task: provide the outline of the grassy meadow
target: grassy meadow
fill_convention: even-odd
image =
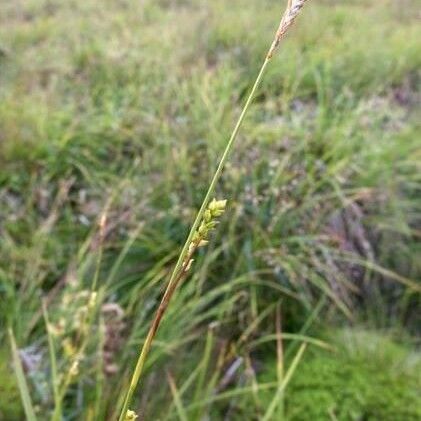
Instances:
[[[217,199],[227,199],[226,210],[206,247],[199,249],[187,278],[175,294],[160,327],[131,407],[141,420],[220,421],[421,420],[420,292],[421,252],[420,11],[416,0],[310,0],[270,63],[217,188]],[[26,420],[20,397],[23,379],[17,380],[19,362],[37,420],[116,420],[139,352],[169,276],[231,132],[274,35],[286,3],[279,0],[0,0],[0,421]],[[9,329],[17,344],[12,351]]]

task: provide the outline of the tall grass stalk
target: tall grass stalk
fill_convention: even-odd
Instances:
[[[185,267],[191,260],[191,256],[190,252],[192,241],[196,232],[199,227],[212,197],[225,165],[232,150],[241,126],[267,67],[273,55],[280,43],[283,37],[291,26],[307,0],[289,0],[287,7],[281,19],[280,24],[270,47],[250,92],[240,115],[229,139],[196,217],[172,273],[143,345],[128,388],[120,414],[119,421],[124,421],[130,405],[135,390],[138,384],[149,352],[154,338],[167,307],[178,285],[186,273]]]

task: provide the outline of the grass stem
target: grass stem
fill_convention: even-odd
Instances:
[[[241,126],[253,100],[256,92],[264,75],[266,69],[281,39],[294,20],[305,1],[306,0],[296,0],[296,2],[289,2],[273,42],[266,56],[237,121],[217,167],[193,224],[182,249],[156,313],[152,322],[145,341],[140,352],[120,414],[119,421],[124,421],[132,399],[135,390],[138,384],[149,352],[154,338],[167,306],[176,288],[184,274],[183,265],[189,252],[189,248],[195,233],[201,222],[208,205],[214,193],[217,184],[237,138]]]

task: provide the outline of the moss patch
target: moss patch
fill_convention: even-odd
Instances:
[[[316,349],[302,362],[295,374],[288,389],[286,399],[288,419],[301,421],[330,419],[347,420],[361,420],[404,421],[421,419],[421,402],[419,398],[421,387],[421,370],[420,358],[405,347],[394,343],[389,339],[373,333],[354,331],[341,332],[335,340],[339,351],[333,355]]]

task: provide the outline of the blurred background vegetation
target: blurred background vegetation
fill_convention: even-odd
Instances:
[[[260,420],[273,403],[273,420],[421,420],[419,334],[421,255],[420,98],[421,30],[417,0],[312,0],[308,4],[273,61],[243,127],[237,147],[218,187],[218,198],[228,198],[228,209],[209,246],[197,257],[192,274],[175,297],[158,334],[135,405],[141,420]],[[7,327],[13,328],[35,408],[41,420],[49,419],[54,403],[46,327],[40,303],[47,302],[51,336],[56,346],[59,380],[63,382],[83,335],[88,339],[77,375],[72,377],[63,399],[64,420],[106,420],[114,417],[157,303],[236,117],[270,43],[285,4],[274,0],[29,0],[0,2],[0,421],[25,419],[12,369]],[[98,316],[86,327],[86,310],[90,286],[98,269]],[[284,366],[287,371],[302,341],[309,344],[284,392],[278,393]],[[107,217],[103,239],[99,234],[98,221],[103,212]]]

